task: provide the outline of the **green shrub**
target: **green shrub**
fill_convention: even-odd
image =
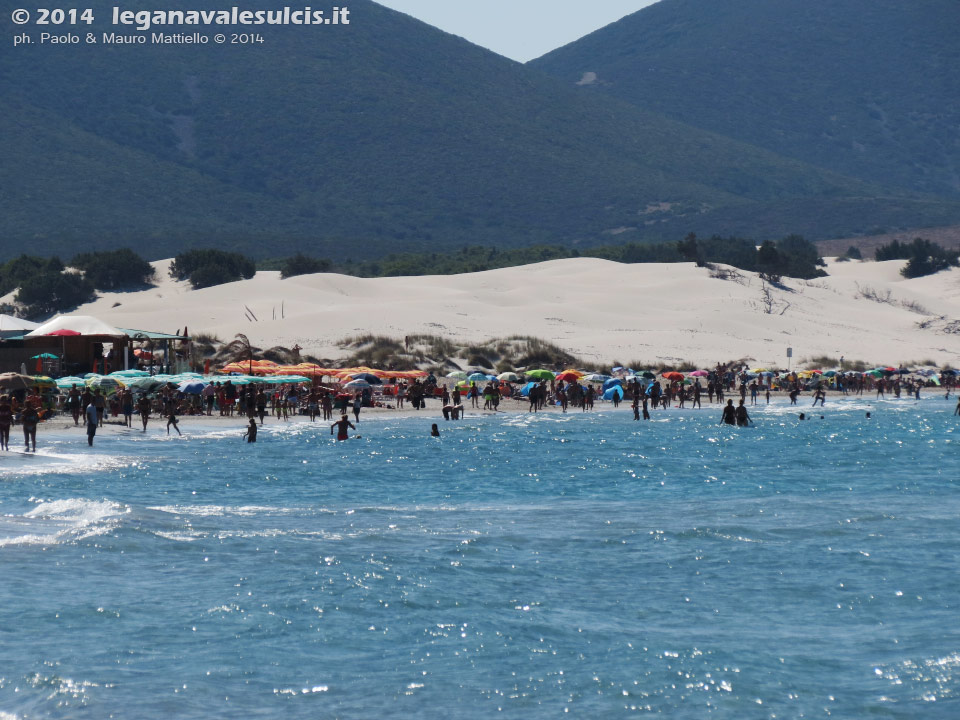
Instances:
[[[111,251],[82,253],[75,256],[69,264],[74,267],[83,271],[84,275],[97,290],[114,290],[128,288],[139,288],[150,282],[154,276],[154,269],[148,262],[128,248]]]

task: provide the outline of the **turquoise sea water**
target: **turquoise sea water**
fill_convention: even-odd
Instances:
[[[718,409],[656,411],[652,422],[634,422],[629,408],[587,414],[483,417],[441,424],[441,439],[427,437],[433,417],[363,420],[362,439],[334,444],[326,426],[268,424],[256,445],[242,443],[239,430],[198,429],[183,422],[188,437],[100,436],[90,451],[80,430],[54,438],[41,432],[39,457],[0,458],[0,718],[308,718],[433,717],[488,718],[618,717],[656,713],[673,718],[850,717],[959,717],[960,713],[960,419],[951,415],[955,402],[933,397],[915,401],[836,401],[804,422],[784,404],[756,409],[754,429],[718,426]]]

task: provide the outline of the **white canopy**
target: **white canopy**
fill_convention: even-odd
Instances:
[[[32,330],[40,326],[39,324],[18,318],[10,315],[0,314],[0,332]]]
[[[59,315],[44,323],[30,332],[25,336],[32,337],[49,335],[58,330],[70,330],[86,336],[98,336],[125,337],[127,333],[104,322],[92,316],[78,315]]]

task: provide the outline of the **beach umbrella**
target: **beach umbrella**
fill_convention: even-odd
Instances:
[[[166,384],[164,380],[153,377],[145,376],[147,377],[135,377],[123,382],[129,389],[141,392],[151,392],[156,390]]]
[[[520,382],[520,377],[516,373],[512,372],[504,372],[497,376],[497,379],[503,382]]]
[[[690,373],[690,375],[694,377],[706,377],[709,375],[708,371],[702,370],[696,370]]]
[[[56,387],[56,382],[51,378],[47,376],[32,376],[34,386],[43,388]]]
[[[109,376],[118,377],[122,379],[125,377],[129,378],[136,377],[150,376],[150,372],[137,369],[128,369],[126,370],[119,370],[109,373]]]
[[[371,385],[382,385],[382,380],[377,375],[369,372],[360,372],[351,375],[353,380],[361,380],[365,381]]]
[[[343,387],[344,389],[355,390],[360,390],[369,389],[372,387],[371,384],[366,381],[361,379],[362,380],[354,380],[345,384]]]
[[[78,389],[84,387],[85,383],[82,378],[69,376],[59,378],[55,381],[58,388],[69,390],[73,385],[77,385]]]
[[[204,389],[205,385],[203,382],[197,381],[186,381],[178,384],[178,391],[185,394],[196,395],[201,394]]]
[[[684,379],[684,375],[682,373],[674,371],[662,373],[662,377],[668,380],[675,381],[681,381]]]
[[[561,381],[568,382],[574,382],[579,380],[583,376],[575,372],[568,371],[564,371],[556,376],[556,379]]]
[[[466,380],[475,381],[484,381],[488,379],[488,377],[485,373],[479,372],[474,372],[467,376]]]
[[[85,383],[91,390],[99,389],[103,394],[108,395],[112,394],[125,387],[125,384],[115,378],[107,376],[88,377]]]
[[[0,374],[0,388],[11,390],[16,390],[25,389],[31,387],[33,383],[32,377],[18,373],[9,372]]]
[[[581,377],[587,373],[574,368],[568,368],[563,371],[563,373],[569,373]]]
[[[534,369],[524,373],[527,377],[531,377],[540,380],[551,380],[555,378],[554,373],[545,369]]]
[[[596,382],[601,383],[605,382],[610,379],[610,376],[605,375],[598,373],[593,373],[583,377],[582,379],[588,382]]]
[[[30,359],[58,359],[58,356],[54,354],[44,352],[37,355],[31,357]]]

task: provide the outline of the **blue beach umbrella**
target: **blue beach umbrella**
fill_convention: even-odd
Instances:
[[[181,393],[194,395],[201,394],[206,385],[202,382],[196,381],[185,381],[178,384],[178,389]]]
[[[479,372],[475,372],[468,375],[466,379],[472,381],[485,381],[489,378],[485,373]]]

